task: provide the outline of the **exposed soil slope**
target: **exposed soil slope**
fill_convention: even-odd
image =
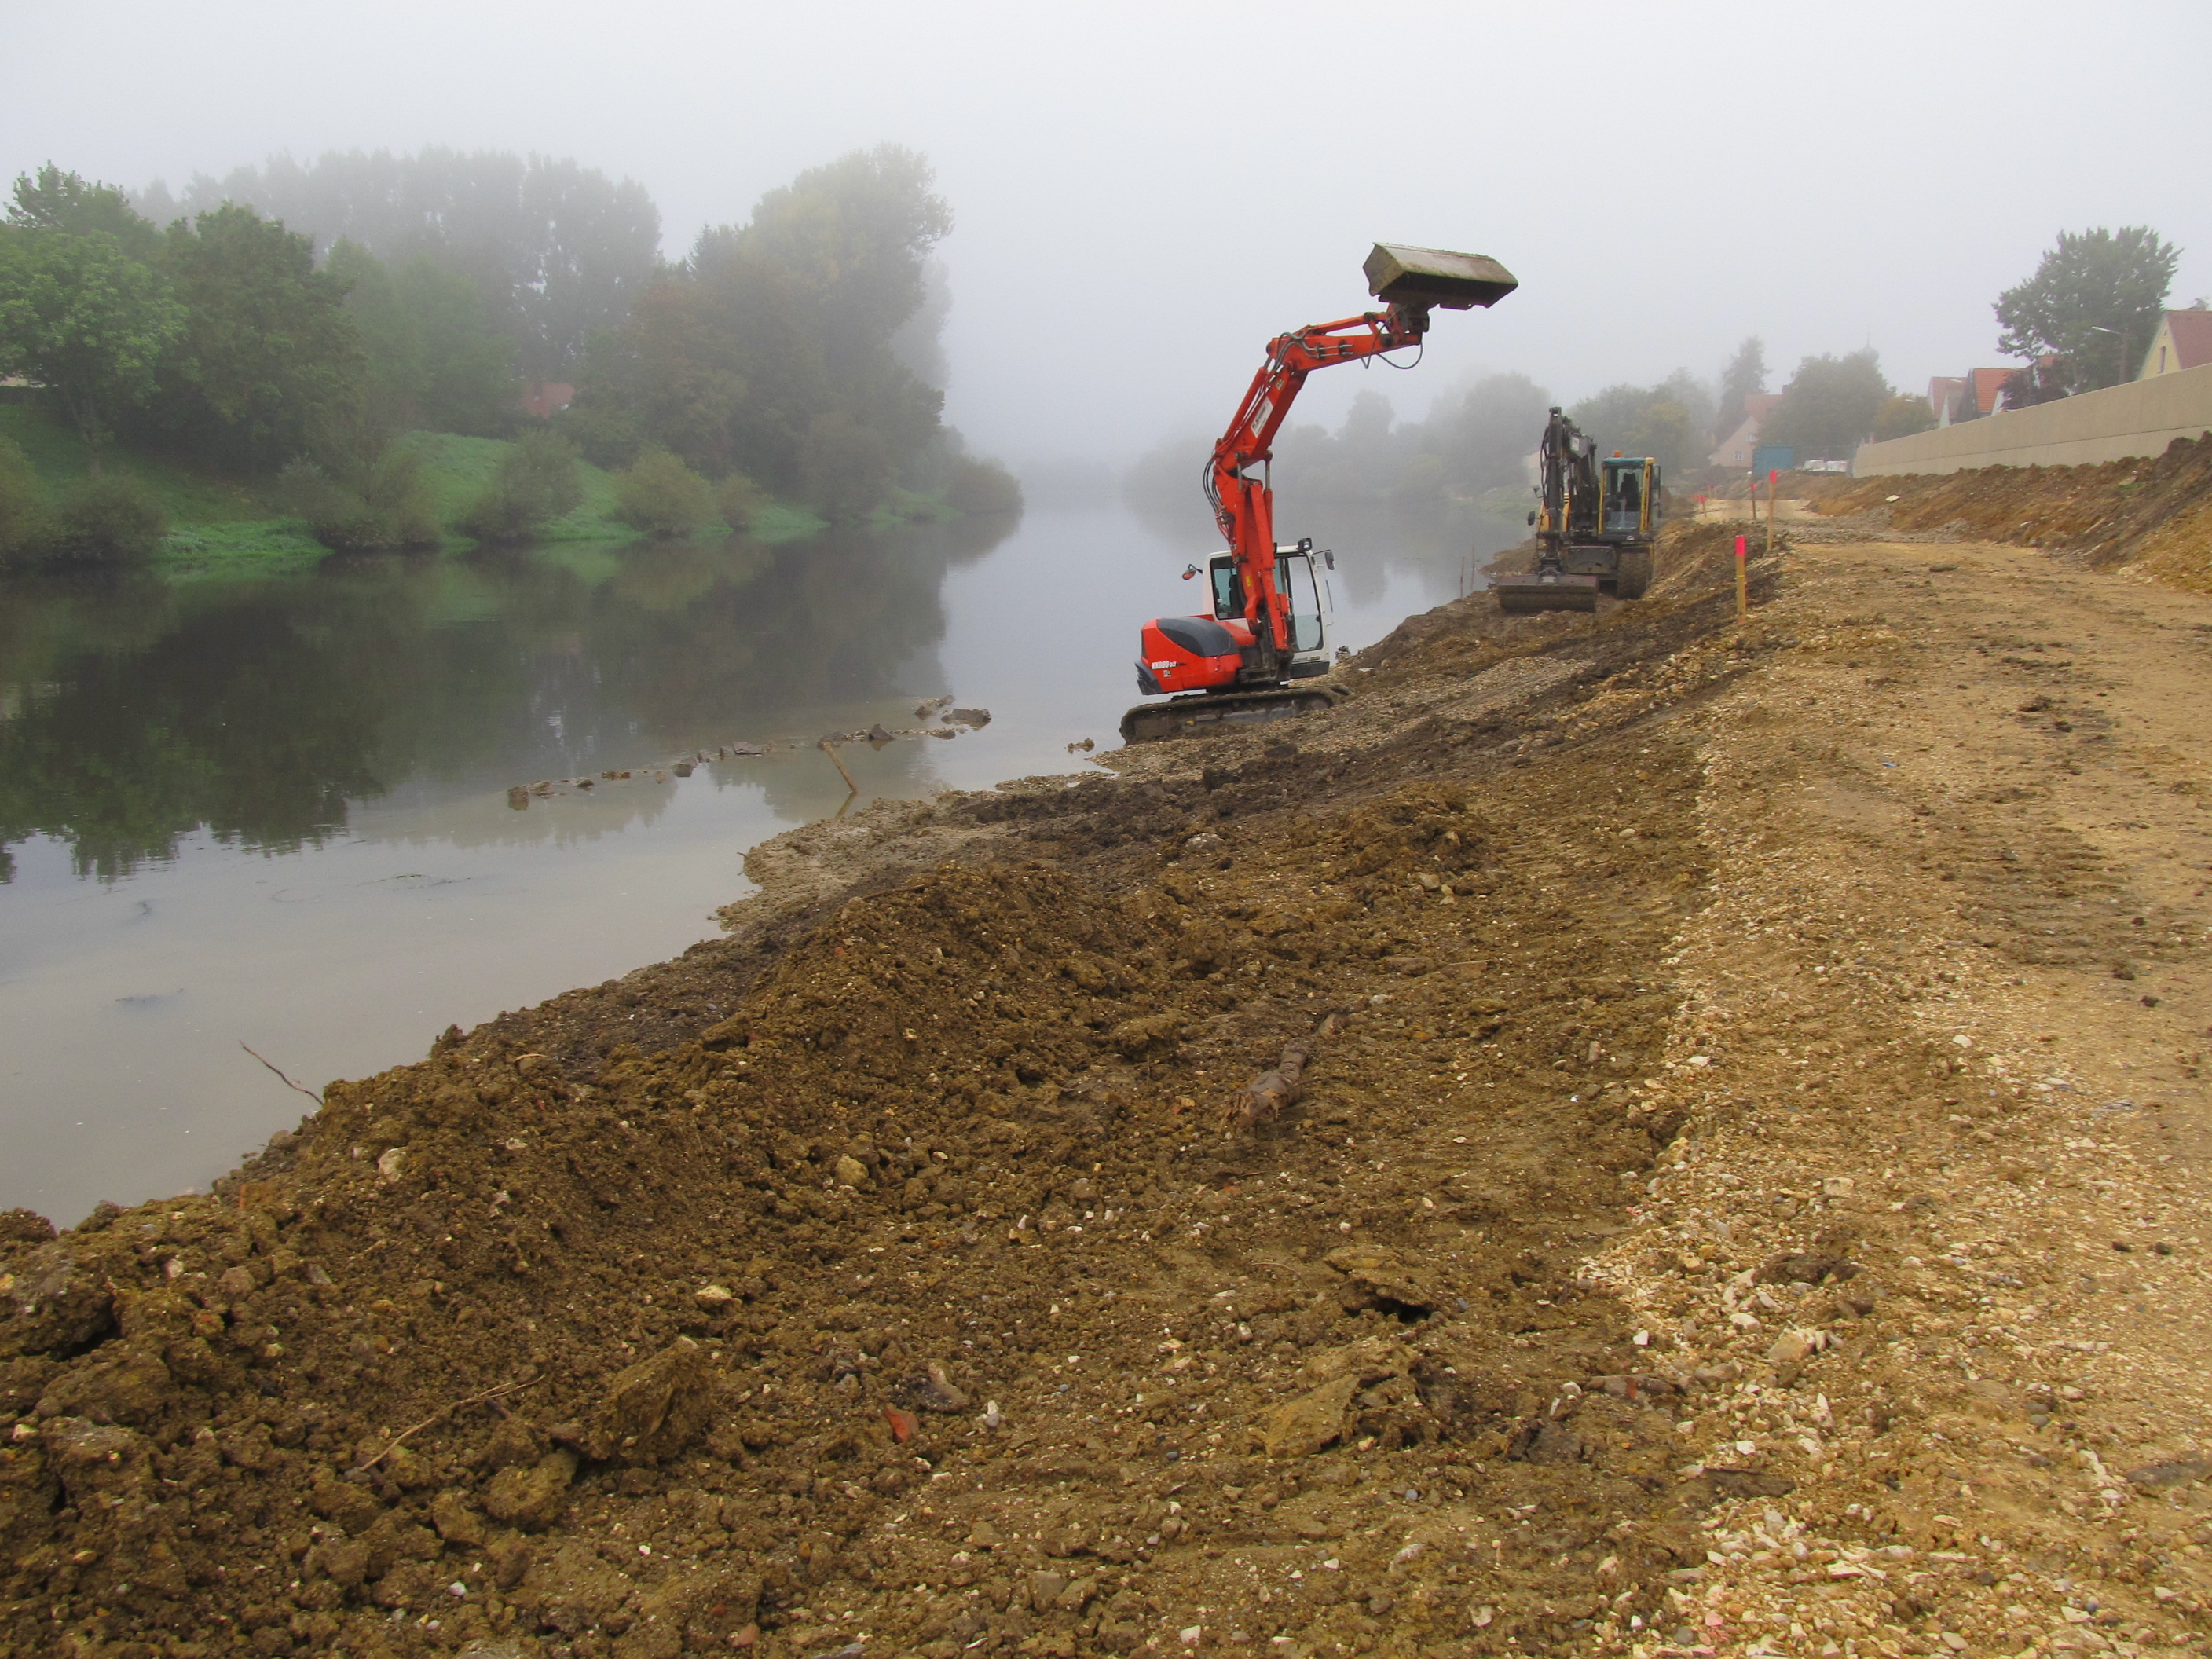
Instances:
[[[1678,538],[1650,599],[1587,617],[1502,618],[1480,596],[1415,619],[1347,668],[1358,695],[1328,715],[1117,754],[1117,775],[885,807],[760,848],[727,940],[440,1042],[427,1062],[330,1089],[324,1110],[208,1198],[105,1214],[56,1240],[21,1216],[0,1260],[0,1377],[15,1425],[0,1459],[0,1649],[22,1654],[567,1654],[1263,1651],[1889,1653],[2179,1644],[2202,1619],[2197,1373],[2203,1171],[2204,661],[2212,606],[1999,548],[1808,544],[1756,564],[1753,623],[1735,628],[1723,533]]]
[[[2212,593],[2212,435],[2195,441],[2176,440],[2163,454],[2087,466],[1978,469],[1948,474],[1851,479],[1808,474],[1784,494],[1804,497],[1820,514],[1845,517],[1854,532],[1939,531],[1964,538],[2075,552],[2097,567],[2117,566],[2186,591]]]

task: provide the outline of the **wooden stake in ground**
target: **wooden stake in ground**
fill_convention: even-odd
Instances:
[[[1768,481],[1768,509],[1765,538],[1764,547],[1765,552],[1771,556],[1774,551],[1774,528],[1776,507],[1776,482],[1778,477],[1778,469],[1770,469]]]
[[[1735,557],[1736,615],[1740,624],[1747,617],[1747,536],[1740,533],[1735,539]]]
[[[819,742],[818,746],[830,758],[846,783],[851,794],[855,796],[859,792],[857,784],[826,737]]]

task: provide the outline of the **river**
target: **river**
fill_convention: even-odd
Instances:
[[[1077,739],[1109,748],[1133,690],[1135,630],[1146,616],[1198,610],[1201,593],[1177,574],[1216,549],[1200,515],[1169,525],[1089,507],[785,544],[562,545],[495,555],[330,558],[306,574],[236,579],[52,574],[0,575],[0,1208],[23,1205],[67,1225],[103,1198],[127,1204],[203,1185],[309,1109],[245,1047],[309,1088],[419,1058],[433,1036],[665,957],[716,932],[712,910],[748,892],[741,860],[750,845],[847,805],[845,784],[811,738],[873,725],[915,727],[917,700],[945,694],[994,714],[980,732],[840,750],[866,800],[1085,769]],[[1386,516],[1284,514],[1283,526],[1335,547],[1334,644],[1359,647],[1463,589],[1470,561],[1527,533],[1503,520],[1413,527]],[[511,808],[509,786],[628,770],[635,775]],[[714,761],[679,779],[667,763],[738,741],[778,744],[769,756]]]

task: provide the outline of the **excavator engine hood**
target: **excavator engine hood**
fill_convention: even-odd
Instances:
[[[1371,294],[1388,303],[1459,310],[1492,306],[1518,287],[1517,279],[1498,261],[1483,255],[1377,243],[1363,265]]]
[[[1243,652],[1253,643],[1251,626],[1242,618],[1222,620],[1203,617],[1167,617],[1149,621],[1141,630],[1141,656],[1137,665],[1139,690],[1148,696],[1207,690],[1235,683]]]

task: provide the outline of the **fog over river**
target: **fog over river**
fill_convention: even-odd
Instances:
[[[1066,745],[1085,736],[1109,748],[1133,690],[1136,629],[1147,616],[1197,610],[1200,585],[1176,580],[1185,563],[1216,550],[1200,510],[1174,526],[1093,508],[787,544],[557,545],[509,556],[334,558],[294,577],[173,582],[143,576],[0,579],[0,1206],[29,1206],[68,1225],[102,1198],[128,1203],[204,1184],[308,1107],[240,1048],[245,1042],[311,1089],[420,1057],[435,1034],[665,958],[717,932],[713,908],[747,893],[742,855],[763,838],[837,811],[847,793],[830,760],[810,746],[704,765],[689,779],[640,777],[510,809],[509,785],[653,766],[718,744],[915,725],[917,700],[946,693],[994,715],[980,732],[842,750],[867,801],[1087,767]],[[1431,526],[1285,512],[1282,528],[1337,548],[1335,642],[1358,647],[1462,589],[1471,550],[1505,547],[1527,532],[1502,520]]]

